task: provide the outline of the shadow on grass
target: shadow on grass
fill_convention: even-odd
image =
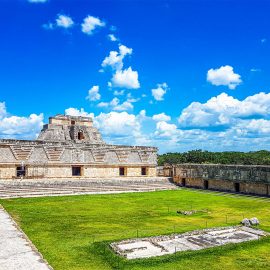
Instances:
[[[90,246],[88,251],[98,256],[108,264],[109,264],[112,269],[132,269],[132,267],[138,267],[143,268],[159,266],[163,263],[171,263],[176,262],[182,260],[187,260],[200,261],[204,259],[208,260],[212,256],[214,260],[219,256],[225,255],[232,252],[255,247],[262,244],[270,244],[270,237],[266,237],[259,240],[257,240],[235,244],[229,244],[222,246],[204,249],[203,250],[191,251],[177,252],[173,254],[154,257],[150,258],[136,259],[129,260],[123,257],[116,254],[112,249],[109,241],[95,242]]]

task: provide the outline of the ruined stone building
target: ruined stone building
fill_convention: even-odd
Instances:
[[[93,125],[92,119],[88,117],[77,117],[62,115],[58,115],[49,118],[49,123],[44,126],[36,140],[22,140],[4,139],[0,140],[0,179],[29,178],[87,178],[100,177],[137,176],[150,177],[156,175],[157,152],[157,148],[153,147],[112,145],[107,144],[103,141],[100,133]]]
[[[253,194],[266,196],[270,196],[270,166],[256,165],[233,165],[211,164],[178,164],[174,165],[165,166],[163,171],[165,176],[169,176],[173,178],[174,182],[180,186],[206,189],[213,190],[226,191],[240,193]]]

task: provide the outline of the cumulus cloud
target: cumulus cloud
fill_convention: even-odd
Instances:
[[[57,18],[56,19],[56,26],[61,27],[66,29],[71,27],[75,24],[74,23],[71,17],[63,14],[59,14]]]
[[[114,34],[109,34],[108,37],[110,41],[114,42],[118,41],[118,40]]]
[[[113,95],[117,96],[121,96],[124,95],[124,90],[119,90],[121,91],[115,90],[113,93]]]
[[[183,110],[178,120],[181,125],[187,127],[187,126],[194,127],[228,126],[235,122],[235,119],[242,118],[248,118],[260,116],[264,116],[269,115],[270,111],[270,93],[261,92],[252,96],[250,96],[245,99],[241,101],[225,93],[219,95],[210,99],[205,103],[195,102],[191,103],[188,107]]]
[[[130,114],[126,112],[111,112],[106,114],[104,113],[99,114],[95,119],[95,122],[98,128],[100,128],[102,132],[105,136],[114,137],[114,136],[123,137],[136,136],[136,134],[140,132],[140,128],[141,128],[140,124],[137,118],[134,114]]]
[[[157,84],[157,88],[153,89],[152,90],[152,95],[156,101],[160,101],[164,100],[164,96],[168,90],[169,89],[167,83],[163,83],[161,84]]]
[[[28,117],[11,115],[7,112],[6,107],[4,102],[0,103],[0,137],[3,138],[29,139],[35,139],[37,136],[43,125],[43,114],[30,114]]]
[[[95,29],[103,27],[106,25],[105,22],[101,21],[98,17],[94,17],[89,15],[85,18],[84,19],[82,25],[81,23],[81,28],[82,32],[88,35],[92,35],[93,34]]]
[[[89,113],[85,112],[85,110],[83,108],[79,109],[71,107],[67,109],[66,108],[65,113],[66,115],[75,116],[81,116],[94,118],[94,114],[93,113]]]
[[[157,114],[152,116],[152,118],[153,120],[158,122],[162,121],[166,122],[171,120],[171,117],[167,115],[163,112],[164,113]]]
[[[180,131],[178,129],[177,131],[177,126],[174,124],[170,124],[164,121],[159,121],[161,122],[157,122],[156,127],[155,135],[162,137],[171,137],[175,135]]]
[[[114,110],[119,111],[125,111],[133,109],[133,107],[134,107],[130,101],[125,101],[121,104],[119,104],[113,108]]]
[[[129,48],[124,45],[120,45],[119,48],[119,52],[115,51],[111,51],[108,56],[104,59],[101,65],[103,68],[110,67],[114,70],[121,70],[123,67],[123,58],[124,60],[125,56],[133,54],[132,53],[132,48]]]
[[[85,98],[88,99],[91,101],[96,101],[100,100],[101,96],[99,92],[99,86],[97,85],[93,86],[88,92],[88,96]]]
[[[151,116],[147,116],[146,111],[142,110],[137,114],[125,112],[112,111],[95,116],[94,122],[104,136],[105,141],[110,143],[134,145],[151,145],[159,147],[161,153],[169,151],[187,151],[193,149],[205,149],[215,151],[249,151],[261,149],[270,149],[270,112],[269,108],[270,100],[270,94],[260,93],[253,95],[242,100],[238,100],[223,93],[220,97],[214,97],[205,103],[198,103],[202,106],[192,107],[195,110],[204,111],[206,107],[210,112],[210,122],[200,126],[197,121],[206,121],[207,118],[198,120],[196,114],[190,115],[189,121],[184,125],[181,121],[177,127],[177,123],[168,123],[171,119],[165,112]],[[216,119],[219,126],[229,122],[225,129],[215,128],[216,122],[211,119]],[[115,107],[121,104],[119,100],[117,99],[112,102]],[[229,112],[229,116],[224,115],[225,118],[219,116],[225,111]],[[211,115],[216,113],[218,116],[213,117]],[[189,105],[186,109],[190,109]]]
[[[130,67],[127,69],[121,70],[117,70],[113,77],[111,81],[113,87],[125,88],[130,89],[137,89],[141,86],[140,85],[138,78],[138,73],[137,71],[133,71],[131,67]]]
[[[233,67],[232,67],[228,65],[224,66],[220,66],[222,67],[216,69],[212,69],[208,70],[207,75],[207,81],[216,86],[227,86],[228,88],[233,90],[234,89],[242,82],[241,77],[239,74],[234,73]]]
[[[123,102],[121,104],[119,99],[115,97],[109,102],[101,102],[96,106],[103,108],[109,108],[115,111],[125,111],[133,109],[134,106],[131,104],[134,102],[136,102],[136,100],[132,100],[128,99],[128,100]]]

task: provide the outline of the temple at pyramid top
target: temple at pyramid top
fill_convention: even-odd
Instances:
[[[57,142],[72,141],[76,143],[104,144],[102,137],[98,129],[93,126],[93,121],[91,117],[73,116],[59,114],[53,117],[49,117],[49,123],[44,125],[37,139],[39,141],[48,141]]]

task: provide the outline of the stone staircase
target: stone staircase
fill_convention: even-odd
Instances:
[[[163,177],[144,178],[140,177],[129,177],[127,178],[99,179],[80,179],[76,180],[72,179],[48,179],[14,180],[0,180],[0,198],[4,199],[7,198],[30,197],[55,196],[89,194],[108,194],[113,193],[136,192],[143,192],[178,189],[178,187],[171,182],[169,178]]]
[[[13,154],[17,161],[18,160],[28,160],[28,159],[33,151],[34,148],[31,146],[12,145],[11,147],[10,145],[10,148]]]
[[[47,156],[50,161],[59,161],[64,151],[64,148],[62,147],[45,146],[44,146],[44,149]]]

